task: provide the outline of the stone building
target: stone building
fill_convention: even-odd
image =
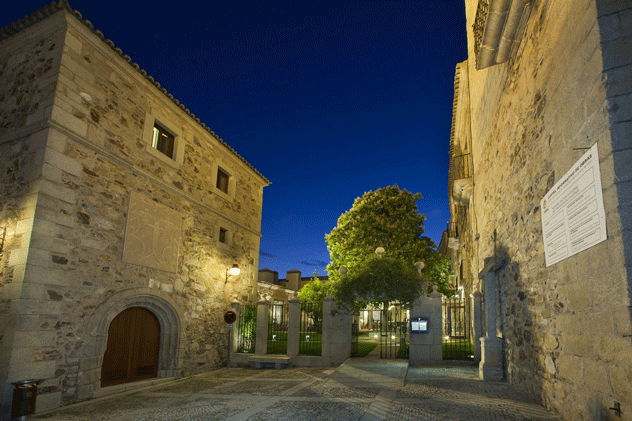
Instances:
[[[234,299],[255,301],[263,189],[270,182],[117,48],[63,0],[46,7],[0,31],[0,392],[3,419],[8,418],[14,381],[39,378],[38,411],[98,396],[113,390],[159,380],[215,369],[225,364],[227,338],[222,315]],[[241,270],[239,276],[229,275],[227,270],[237,263]]]
[[[443,247],[451,258],[458,282],[469,294],[483,293],[486,333],[480,374],[497,373],[562,415],[565,420],[632,419],[632,326],[631,321],[632,239],[632,1],[584,0],[571,1],[466,0],[468,59],[456,66],[453,122],[450,155],[449,195],[452,218]],[[578,176],[586,165],[593,165],[590,177],[592,201],[575,213],[585,196]],[[552,214],[559,215],[558,226],[549,225]],[[620,404],[622,418],[617,418],[616,404]]]

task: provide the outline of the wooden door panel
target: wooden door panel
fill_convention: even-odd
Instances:
[[[125,310],[115,317],[109,326],[107,348],[103,359],[101,382],[101,387],[155,377],[157,373],[160,339],[160,325],[154,314],[144,308],[134,307]]]

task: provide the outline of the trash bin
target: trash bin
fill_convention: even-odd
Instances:
[[[15,387],[13,397],[11,415],[11,420],[27,420],[26,416],[34,413],[36,408],[37,385],[42,381],[32,379],[12,383]]]

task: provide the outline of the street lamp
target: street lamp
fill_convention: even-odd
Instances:
[[[421,274],[421,270],[423,270],[425,266],[425,263],[423,261],[419,261],[414,264],[414,265],[420,274]]]
[[[339,268],[339,272],[341,276],[344,276],[347,272],[348,271],[346,267],[342,266]]]
[[[233,266],[229,269],[226,270],[226,278],[225,283],[227,283],[228,279],[231,275],[234,276],[238,276],[240,273],[240,269],[237,264],[233,264]]]

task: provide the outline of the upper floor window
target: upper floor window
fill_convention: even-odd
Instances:
[[[219,237],[219,241],[226,244],[228,243],[228,239],[227,236],[228,232],[227,229],[221,228],[220,226]]]
[[[216,187],[223,192],[227,194],[228,194],[229,187],[229,183],[230,175],[220,168],[218,168]]]
[[[174,157],[175,136],[170,133],[165,129],[158,124],[154,123],[153,134],[152,147],[161,152],[170,158]]]

